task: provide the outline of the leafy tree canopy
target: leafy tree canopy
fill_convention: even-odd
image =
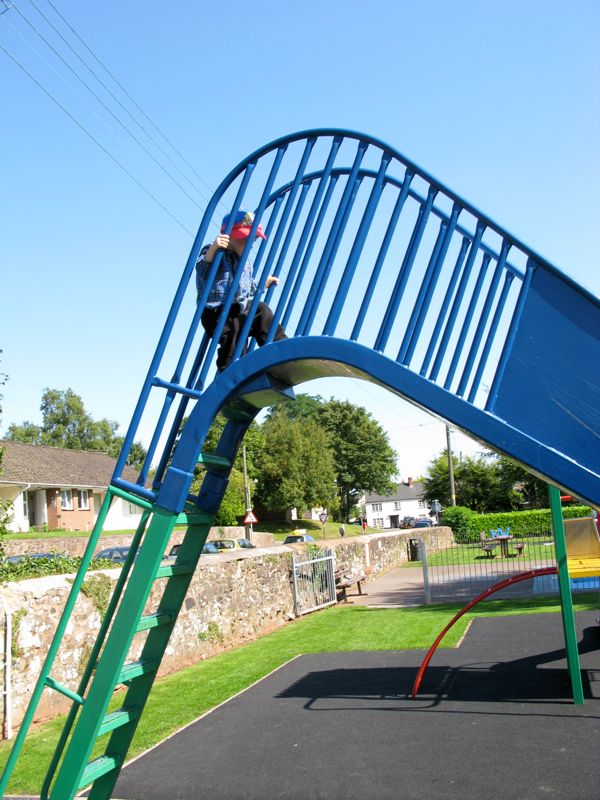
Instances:
[[[260,504],[271,510],[285,514],[289,509],[294,507],[301,511],[317,506],[324,506],[333,511],[336,506],[335,475],[333,455],[326,432],[313,419],[291,420],[283,414],[276,414],[263,423],[264,446],[257,483],[256,492]]]
[[[79,450],[103,451],[117,458],[123,443],[123,437],[117,435],[118,423],[105,419],[95,421],[85,409],[82,399],[70,389],[62,390],[46,388],[43,393],[40,408],[42,412],[42,425],[38,426],[27,420],[20,425],[12,423],[7,430],[7,438],[16,441]],[[135,443],[130,450],[128,462],[132,467],[140,468],[147,452],[140,443]]]
[[[346,401],[332,400],[321,407],[318,420],[328,433],[333,451],[337,486],[342,516],[347,520],[351,509],[357,502],[360,495],[365,492],[375,492],[384,495],[393,491],[395,487],[393,480],[397,471],[396,463],[397,455],[389,443],[388,435],[366,409]]]
[[[480,513],[491,513],[515,510],[542,508],[547,507],[547,490],[544,482],[533,476],[517,463],[506,457],[485,450],[476,458],[467,457],[460,460],[453,456],[454,478],[457,504]],[[430,503],[437,499],[445,508],[451,504],[447,450],[443,450],[429,465],[427,474],[424,479],[425,499]]]

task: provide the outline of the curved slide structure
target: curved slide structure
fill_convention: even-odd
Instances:
[[[245,431],[261,408],[294,399],[294,387],[319,376],[355,377],[377,383],[526,465],[532,472],[595,505],[600,505],[600,464],[596,433],[600,428],[600,360],[600,300],[388,144],[353,131],[326,129],[301,132],[276,140],[249,155],[224,179],[206,208],[140,394],[105,501],[55,637],[60,642],[111,501],[118,497],[144,510],[134,539],[139,555],[127,562],[77,691],[64,687],[49,675],[59,644],[51,647],[0,786],[1,795],[42,691],[49,686],[74,702],[42,790],[42,799],[66,800],[91,783],[90,800],[108,800],[128,750],[212,522],[227,487],[230,469]],[[217,254],[203,296],[196,298],[194,268],[202,245],[214,239],[225,213],[254,209],[254,232],[261,224],[267,235],[252,255],[259,288],[253,304],[265,299],[290,338],[274,342],[275,324],[264,346],[242,352],[254,314],[252,308],[230,367],[216,376],[214,359],[225,313],[211,341],[202,333],[200,318],[220,260]],[[122,475],[135,437],[150,439],[148,456],[135,483]],[[160,562],[175,523],[189,526],[175,564],[165,568]],[[215,453],[203,452],[205,436],[218,412],[229,419]],[[162,597],[153,615],[143,612],[155,579],[166,577]],[[108,712],[109,697],[120,683],[128,687],[120,710]],[[144,631],[146,638],[140,659],[127,661],[134,635]],[[197,463],[207,470],[199,494],[189,494]],[[89,761],[97,739],[107,736],[102,756]],[[269,274],[281,281],[262,297]],[[238,279],[250,254],[247,247],[236,270]],[[232,289],[224,305],[228,309],[235,297]]]

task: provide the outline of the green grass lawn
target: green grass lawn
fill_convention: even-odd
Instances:
[[[327,521],[324,527],[319,521],[309,520],[298,520],[290,523],[277,521],[271,522],[260,522],[254,526],[257,532],[268,532],[274,534],[276,541],[281,541],[288,535],[299,529],[305,529],[307,533],[313,536],[316,542],[325,539],[340,538],[339,530],[341,522]],[[345,524],[346,537],[357,536],[362,533],[360,525]],[[377,529],[367,528],[367,533],[374,533]]]
[[[422,649],[429,647],[439,632],[462,605],[453,603],[406,609],[370,609],[363,607],[336,606],[291,622],[280,629],[249,644],[226,652],[156,681],[127,758],[134,757],[295,657],[307,653],[377,650]],[[32,727],[9,785],[10,792],[38,793],[63,722],[63,717]],[[531,600],[488,600],[475,611],[459,620],[444,640],[443,647],[454,647],[463,635],[470,619],[475,616],[503,615],[560,611],[558,598],[550,597]],[[597,594],[579,594],[573,599],[577,610],[590,610],[597,608]],[[10,748],[10,742],[0,744],[0,767],[4,767]],[[111,708],[118,707],[121,698],[114,696]],[[97,747],[93,755],[99,755],[101,748]]]

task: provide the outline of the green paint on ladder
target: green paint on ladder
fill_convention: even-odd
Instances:
[[[548,488],[554,536],[562,617],[567,656],[567,662],[571,681],[574,704],[583,704],[584,700],[576,631],[571,589],[571,584],[567,566],[567,553],[561,502],[559,489],[549,484]]]

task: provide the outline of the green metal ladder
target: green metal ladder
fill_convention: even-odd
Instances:
[[[0,782],[0,798],[3,795],[44,689],[51,688],[70,698],[73,702],[41,789],[41,800],[66,800],[91,784],[90,799],[109,800],[138,724],[214,518],[214,513],[209,513],[189,504],[180,515],[164,509],[131,493],[110,485],[36,686]],[[142,508],[143,513],[86,667],[75,693],[51,677],[50,672],[111,504],[116,496]],[[224,493],[235,452],[229,457],[204,453],[199,460],[207,470],[206,477],[218,475],[221,497]],[[175,564],[162,564],[166,548],[175,525],[188,525]],[[167,578],[159,603],[153,613],[143,614],[155,580]],[[127,660],[135,634],[148,631],[139,659]],[[108,707],[115,689],[123,685],[128,687],[120,708],[108,714]],[[110,734],[102,756],[89,760],[98,738]]]

